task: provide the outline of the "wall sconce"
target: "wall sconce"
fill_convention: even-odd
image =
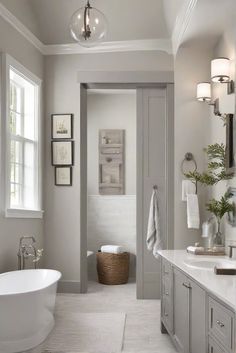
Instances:
[[[230,94],[234,93],[234,81],[230,79],[230,60],[227,58],[221,57],[215,59],[211,61],[211,79],[213,82],[220,83],[226,83],[227,85],[227,93]]]
[[[202,102],[206,102],[209,104],[207,105],[212,105],[214,108],[214,114],[218,116],[220,116],[221,115],[219,111],[219,100],[217,99],[213,102],[211,102],[211,84],[208,82],[201,82],[197,84],[197,100]]]
[[[197,84],[197,98],[198,100],[203,102],[207,102],[211,101],[211,84],[208,82],[202,82]]]

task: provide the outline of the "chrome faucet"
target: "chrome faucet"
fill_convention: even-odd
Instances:
[[[34,244],[36,243],[35,238],[32,236],[24,236],[20,238],[19,248],[17,256],[18,256],[18,269],[20,270],[24,270],[25,268],[25,260],[31,257],[33,258],[32,262],[34,263],[34,267],[35,269],[37,268],[37,264],[41,257],[43,253],[43,249],[37,250]]]
[[[236,245],[229,245],[229,258],[232,258],[233,254],[233,249],[236,248]]]

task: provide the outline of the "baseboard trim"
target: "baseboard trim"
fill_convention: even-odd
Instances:
[[[78,281],[71,281],[63,280],[58,282],[58,288],[57,292],[60,293],[72,293],[76,294],[80,293],[80,282]]]

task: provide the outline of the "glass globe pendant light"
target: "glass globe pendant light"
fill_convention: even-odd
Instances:
[[[77,10],[72,16],[70,23],[70,31],[72,38],[76,41],[82,46],[87,47],[91,47],[96,46],[99,42],[103,41],[106,35],[107,31],[107,21],[103,13],[90,5],[90,1],[88,0],[86,6]]]

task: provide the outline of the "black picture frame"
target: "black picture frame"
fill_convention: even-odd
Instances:
[[[57,166],[59,167],[64,166],[66,167],[75,165],[74,164],[74,141],[64,140],[55,140],[51,141],[51,162],[52,166]],[[55,162],[54,149],[54,144],[64,144],[62,143],[66,144],[70,144],[71,146],[70,150],[71,154],[70,159],[70,163],[63,163],[59,161],[60,162]]]
[[[71,113],[66,113],[62,114],[62,113],[60,114],[51,114],[51,139],[56,140],[68,140],[73,139],[74,131],[74,115]],[[68,137],[62,136],[62,137],[54,135],[54,129],[55,119],[63,116],[68,117],[68,118],[70,121],[70,135]]]
[[[55,186],[72,186],[72,168],[73,170],[72,166],[56,166],[55,169],[54,178],[55,182]],[[69,183],[68,183],[62,184],[64,183],[59,183],[57,177],[57,173],[59,169],[69,169]]]

